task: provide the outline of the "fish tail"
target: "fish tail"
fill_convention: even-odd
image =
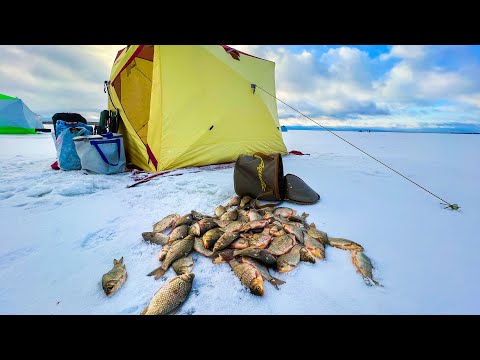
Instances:
[[[385,287],[377,281],[373,279],[370,279],[375,285],[381,287]]]
[[[166,270],[161,266],[146,275],[149,276],[154,276],[155,280],[159,279],[161,277],[165,274]]]
[[[277,290],[279,290],[278,285],[281,285],[285,283],[285,281],[283,281],[277,278],[273,277],[267,281],[274,286]]]

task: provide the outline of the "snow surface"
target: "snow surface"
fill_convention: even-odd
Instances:
[[[376,267],[374,274],[385,288],[367,286],[352,265],[349,252],[328,247],[325,262],[302,263],[290,273],[273,275],[287,282],[278,291],[266,282],[264,297],[253,296],[243,287],[227,264],[215,265],[199,254],[194,254],[194,290],[178,314],[480,314],[480,278],[478,226],[480,210],[480,170],[478,163],[480,136],[470,135],[338,132],[343,136],[449,201],[461,205],[461,212],[444,210],[439,201],[328,133],[321,131],[290,131],[283,134],[288,150],[299,150],[312,156],[284,156],[285,173],[295,173],[321,194],[321,201],[313,206],[290,205],[297,211],[310,213],[309,220],[333,237],[345,237],[362,244]],[[131,174],[109,175],[87,175],[80,171],[53,171],[50,167],[56,156],[51,134],[29,135],[0,135],[0,224],[2,231],[0,246],[0,314],[139,314],[166,279],[155,280],[145,275],[159,264],[157,257],[160,247],[142,242],[141,232],[150,230],[154,223],[170,213],[184,214],[193,209],[210,214],[218,204],[226,203],[233,194],[233,168],[157,178],[134,188],[125,188],[133,182]],[[124,287],[108,299],[101,288],[101,276],[123,255],[129,276]],[[166,278],[175,276],[171,268]]]

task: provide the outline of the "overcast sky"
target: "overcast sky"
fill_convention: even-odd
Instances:
[[[433,127],[480,128],[480,46],[303,46],[232,45],[237,49],[276,62],[276,84],[278,97],[327,126],[369,126],[395,128],[429,128]],[[91,119],[98,119],[100,111],[107,107],[107,98],[103,91],[103,81],[108,79],[116,53],[123,45],[48,46],[40,45],[24,46],[0,45],[0,93],[19,97],[37,114],[50,117],[57,112],[77,112]],[[279,103],[279,116],[282,124],[314,125],[301,118]]]

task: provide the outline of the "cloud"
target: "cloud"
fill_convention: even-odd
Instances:
[[[367,52],[351,47],[342,47],[326,49],[322,54],[317,54],[312,51],[305,50],[295,53],[284,47],[236,46],[241,50],[276,62],[276,74],[277,96],[281,98],[308,115],[313,117],[328,116],[339,119],[344,118],[355,118],[361,115],[379,116],[389,114],[389,110],[375,103],[372,80],[372,61]],[[279,117],[285,119],[293,114],[291,110],[279,104]]]
[[[359,123],[368,121],[389,123],[393,126],[402,121],[413,127],[418,127],[421,121],[453,121],[460,119],[472,119],[479,115],[480,103],[480,71],[478,54],[474,55],[471,46],[458,46],[397,45],[389,48],[387,52],[371,57],[368,52],[356,47],[348,46],[321,48],[316,54],[314,50],[295,52],[286,47],[256,46],[246,46],[241,49],[276,62],[276,76],[277,96],[311,117],[340,124],[355,121]],[[299,115],[279,103],[279,116],[282,122],[299,122]]]
[[[467,93],[472,90],[474,84],[471,79],[460,73],[441,69],[434,69],[430,68],[426,69],[420,68],[407,62],[401,62],[396,65],[375,85],[383,101],[389,101],[393,103],[400,102],[412,102],[416,103],[435,102],[442,100],[450,100],[454,97]]]
[[[390,53],[382,54],[380,56],[380,60],[388,60],[394,58],[409,59],[413,59],[417,60],[425,58],[426,53],[426,45],[396,45],[391,48]]]
[[[419,127],[421,123],[457,123],[480,122],[480,47],[463,46],[396,45],[389,47],[380,47],[373,51],[368,47],[342,46],[326,46],[232,45],[240,50],[276,62],[276,84],[277,96],[314,119],[330,124],[346,124],[364,126],[368,124],[382,124],[387,126]],[[70,111],[80,113],[86,117],[98,119],[100,110],[107,108],[107,97],[103,90],[103,81],[108,79],[116,53],[123,45],[100,45],[66,46],[0,46],[0,56],[2,63],[0,70],[0,93],[21,97],[34,112],[50,117],[56,112]],[[278,111],[282,123],[300,122],[309,125],[309,121],[279,102]]]
[[[375,82],[374,86],[383,102],[388,102],[391,107],[397,107],[400,103],[430,105],[441,102],[463,102],[479,106],[475,92],[480,91],[480,83],[477,79],[480,74],[480,68],[478,63],[471,63],[465,55],[465,47],[431,46],[393,46],[389,53],[379,56],[383,60],[395,57],[399,60],[391,69]],[[445,59],[453,59],[455,65],[448,67]],[[467,60],[462,62],[462,58]]]
[[[1,45],[0,50],[0,56],[2,63],[0,70],[0,92],[21,98],[36,113],[50,117],[57,112],[78,112],[88,118],[98,118],[101,110],[106,108],[108,99],[103,90],[103,81],[108,79],[113,62],[117,52],[123,45],[83,45],[79,46],[57,45],[47,46],[43,45],[23,46]]]

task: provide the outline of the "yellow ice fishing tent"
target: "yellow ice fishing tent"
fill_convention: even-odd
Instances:
[[[120,116],[119,132],[123,134],[127,160],[147,171],[156,172],[162,170],[221,163],[234,161],[239,154],[270,153],[287,153],[278,119],[276,100],[262,91],[253,91],[252,82],[275,95],[274,63],[233,49],[227,46],[213,45],[195,46],[132,45],[119,51],[113,65],[108,85],[109,99],[109,110],[117,110]]]

